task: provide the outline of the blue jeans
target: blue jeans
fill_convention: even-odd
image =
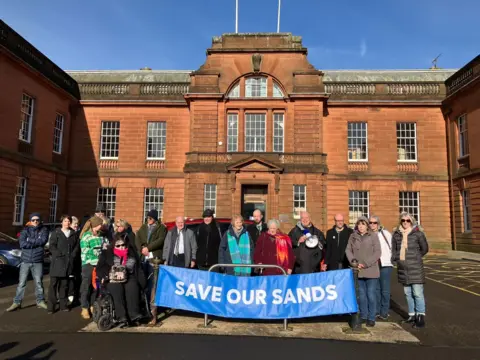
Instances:
[[[29,273],[31,272],[35,284],[35,288],[36,302],[38,304],[46,300],[44,299],[43,278],[43,263],[24,263],[22,262],[20,266],[19,275],[19,283],[17,287],[16,295],[13,302],[20,305],[24,297],[26,285]]]
[[[426,308],[425,304],[424,291],[424,284],[413,284],[409,285],[404,285],[404,293],[405,293],[408,306],[408,315],[413,316],[416,314],[421,315],[425,315]]]
[[[365,278],[358,278],[359,292],[359,298],[360,318],[368,320],[375,321],[376,313],[376,305],[377,301],[376,294],[378,278],[373,279]]]
[[[380,266],[380,277],[378,282],[377,291],[377,312],[383,317],[388,316],[390,305],[390,283],[391,275],[393,267],[388,266],[384,267]]]

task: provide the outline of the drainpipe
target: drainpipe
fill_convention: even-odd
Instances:
[[[451,109],[448,109],[445,115],[447,122],[447,132],[446,130],[447,138],[448,165],[449,179],[449,184],[450,206],[451,219],[452,237],[452,244],[453,250],[457,250],[456,239],[456,218],[454,200],[453,175],[452,155],[453,157],[451,142],[451,120],[450,116],[451,112]]]

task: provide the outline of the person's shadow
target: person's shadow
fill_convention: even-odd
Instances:
[[[18,342],[11,342],[9,343],[5,343],[0,345],[0,354],[7,352],[19,344]]]
[[[55,344],[52,342],[47,342],[47,343],[40,345],[29,351],[23,354],[13,357],[7,358],[7,360],[47,360],[52,358],[52,356],[58,351],[55,349],[51,349],[48,353],[43,356],[37,357],[37,355],[40,355],[52,347]],[[10,343],[12,344],[16,344],[11,347],[15,346],[19,343]]]

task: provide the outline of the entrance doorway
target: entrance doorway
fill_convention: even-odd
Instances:
[[[268,194],[268,185],[242,185],[241,215],[247,220],[251,218],[255,209],[260,209],[266,219],[267,202]]]

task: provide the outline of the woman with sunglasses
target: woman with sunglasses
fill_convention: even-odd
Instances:
[[[107,290],[111,293],[113,300],[117,319],[123,328],[129,324],[136,324],[142,317],[140,306],[140,300],[141,290],[145,288],[146,282],[144,271],[142,269],[140,259],[134,244],[130,243],[129,238],[118,233],[114,235],[114,239],[107,249],[101,253],[97,267],[97,276],[104,284],[107,283]]]
[[[400,216],[400,222],[392,237],[392,261],[397,264],[398,281],[404,286],[404,291],[408,306],[408,319],[403,322],[408,323],[412,323],[414,328],[423,328],[425,325],[425,304],[424,293],[425,273],[422,258],[427,254],[429,249],[426,237],[422,230],[417,224],[415,218],[407,212],[403,212]]]

